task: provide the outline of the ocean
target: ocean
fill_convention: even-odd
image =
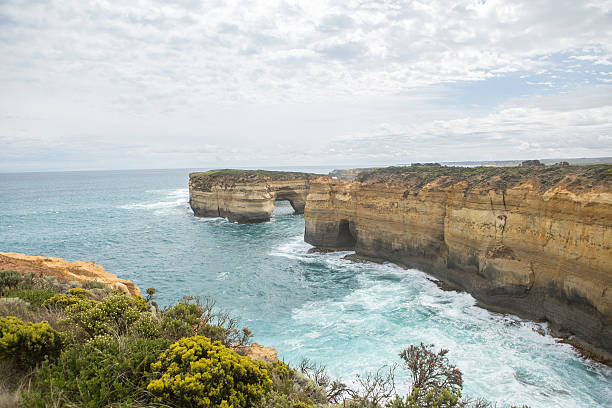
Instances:
[[[404,347],[422,342],[451,350],[447,356],[464,374],[464,396],[483,397],[501,404],[527,404],[532,407],[612,407],[612,368],[580,357],[571,347],[546,334],[547,324],[530,322],[511,315],[498,314],[479,308],[469,294],[440,290],[423,271],[403,269],[392,264],[356,263],[343,259],[347,252],[307,254],[310,246],[303,241],[304,216],[294,214],[288,202],[278,202],[271,222],[243,226],[220,219],[195,218],[188,204],[188,170],[137,170],[119,171],[0,174],[0,251],[61,257],[71,260],[92,260],[119,276],[133,281],[143,290],[154,286],[158,303],[165,307],[186,295],[211,296],[220,307],[237,316],[255,335],[254,342],[277,348],[280,358],[294,366],[304,357],[326,366],[329,373],[351,384],[357,375],[399,362],[399,353]],[[399,366],[397,373],[398,391],[406,392],[408,379]],[[329,169],[294,169],[326,173]]]

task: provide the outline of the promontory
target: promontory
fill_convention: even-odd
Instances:
[[[288,200],[297,214],[304,212],[310,181],[318,176],[314,174],[294,172],[255,170],[240,170],[226,169],[205,172],[191,173],[189,181],[190,205],[196,216],[205,217],[221,217],[228,218],[230,222],[247,223],[255,223],[270,220],[274,207],[274,200]]]
[[[388,261],[427,272],[454,288],[468,291],[485,307],[502,312],[511,312],[530,319],[549,322],[554,334],[569,338],[573,343],[607,360],[612,352],[612,165],[581,166],[485,167],[450,167],[425,165],[363,170],[351,181],[300,173],[269,174],[228,170],[192,174],[190,178],[191,205],[196,215],[224,217],[241,222],[263,221],[270,218],[275,199],[289,199],[297,212],[305,211],[305,242],[325,250],[354,250],[357,257],[374,260]]]

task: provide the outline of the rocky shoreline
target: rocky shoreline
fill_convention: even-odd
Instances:
[[[478,169],[466,170],[425,166],[421,168],[385,169],[364,173],[354,182],[321,178],[311,183],[305,214],[305,241],[317,247],[332,249],[353,249],[360,258],[389,261],[405,267],[422,270],[473,295],[482,306],[494,311],[511,313],[537,321],[548,321],[554,334],[565,338],[603,360],[610,360],[612,348],[612,222],[611,166],[522,169]]]
[[[355,250],[355,258],[392,262],[405,267],[423,270],[447,284],[471,293],[482,306],[494,311],[511,313],[537,321],[548,321],[553,332],[592,356],[609,363],[612,353],[612,165],[593,166],[563,166],[508,168],[468,168],[433,166],[386,168],[362,172],[352,181],[310,175],[301,182],[307,193],[305,201],[305,240],[320,250]],[[235,219],[246,202],[255,203],[265,201],[273,206],[274,196],[268,185],[263,190],[261,180],[253,177],[250,188],[248,179],[242,177],[234,183],[227,181],[209,190],[224,191],[224,205],[233,208],[232,215]],[[190,183],[192,198],[200,193],[194,183]],[[246,190],[252,194],[245,200]]]

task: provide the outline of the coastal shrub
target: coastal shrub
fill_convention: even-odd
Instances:
[[[292,400],[289,396],[283,393],[277,392],[271,392],[265,396],[263,400],[257,405],[257,408],[315,408],[319,406],[311,403],[300,401],[296,401]]]
[[[57,362],[44,364],[38,372],[33,390],[24,398],[28,407],[44,407],[53,405],[70,406],[103,407],[115,404],[124,406],[139,402],[144,402],[150,399],[150,394],[146,389],[151,378],[150,366],[169,345],[170,341],[162,338],[154,339],[145,339],[130,337],[117,337],[105,335],[96,337],[84,344],[63,351]]]
[[[24,322],[18,318],[13,316],[0,319],[0,360],[10,358],[25,366],[32,366],[43,361],[45,357],[52,359],[56,357],[61,350],[63,342],[61,334],[52,328],[48,323],[44,321],[40,323]]]
[[[166,336],[176,339],[197,335],[202,335],[210,338],[215,341],[220,341],[224,346],[239,345],[247,345],[253,334],[245,327],[241,329],[238,327],[239,320],[232,317],[227,313],[217,309],[215,301],[207,297],[203,303],[198,297],[186,296],[173,307],[164,311],[162,321],[162,330]]]
[[[0,273],[0,294],[5,294],[11,289],[16,288],[23,280],[22,274],[16,271],[12,270],[2,270]]]
[[[124,294],[116,294],[106,298],[99,302],[87,299],[83,299],[78,303],[71,305],[65,309],[70,321],[81,328],[92,337],[97,335],[108,334],[116,334],[121,335],[127,333],[130,326],[139,319],[142,306],[137,299],[143,300],[142,298],[130,297]]]
[[[228,407],[241,408],[251,407],[261,400],[270,389],[272,385],[264,363],[241,356],[217,342],[212,343],[208,338],[201,336],[180,339],[174,343],[160,356],[159,360],[151,365],[152,370],[159,374],[159,377],[151,381],[147,388],[158,397],[158,401],[188,407]]]
[[[24,319],[30,316],[30,312],[29,314],[30,305],[29,303],[20,298],[14,297],[4,297],[0,299],[0,317],[9,316],[15,316]]]
[[[268,369],[268,373],[272,381],[274,393],[268,395],[261,406],[264,407],[280,407],[311,406],[311,404],[326,404],[328,400],[325,389],[319,385],[313,380],[279,360],[275,362],[267,364]],[[329,402],[339,402],[337,401],[329,400]]]
[[[192,336],[197,333],[197,329],[202,323],[201,318],[204,312],[203,307],[197,302],[191,302],[189,298],[184,298],[183,300],[164,312],[161,324],[161,328],[168,337],[176,339]]]
[[[43,307],[64,309],[68,306],[81,302],[83,299],[76,296],[71,296],[61,293],[63,294],[57,294],[51,297],[45,301],[42,305]]]
[[[89,291],[85,289],[78,287],[72,287],[68,292],[69,295],[78,297],[83,298],[87,298],[91,295]]]
[[[10,297],[16,297],[22,299],[30,304],[33,308],[37,308],[41,306],[44,302],[55,295],[53,291],[49,289],[18,289],[14,290],[11,290],[9,294]]]
[[[74,280],[73,281],[69,281],[67,282],[70,287],[73,288],[82,288],[82,283],[80,281]]]
[[[157,317],[153,313],[145,312],[140,314],[139,318],[130,326],[128,333],[133,336],[145,338],[156,338],[161,336],[162,332],[160,327],[160,323]]]
[[[88,299],[91,294],[90,292],[84,289],[80,288],[73,288],[68,291],[68,294],[56,294],[49,298],[44,302],[42,304],[43,307],[64,309],[68,306],[70,306],[80,302],[83,300]]]
[[[389,408],[446,408],[465,407],[469,405],[461,399],[461,391],[456,388],[439,388],[431,387],[425,390],[414,388],[404,401],[398,396],[389,404]]]
[[[447,356],[449,350],[443,349],[436,353],[432,350],[434,345],[426,345],[422,343],[418,345],[411,345],[400,353],[400,357],[403,361],[404,368],[408,370],[412,379],[412,387],[424,390],[434,387],[439,389],[446,388],[454,388],[461,389],[463,385],[462,374],[460,370],[450,363]]]
[[[442,349],[436,353],[432,350],[434,346],[421,343],[417,345],[411,345],[400,353],[400,357],[403,361],[403,367],[409,371],[412,382],[410,393],[403,399],[398,396],[389,405],[393,408],[449,408],[468,405],[461,398],[461,390],[463,385],[462,374],[460,370],[450,363],[447,357],[448,350]]]
[[[106,285],[103,283],[99,281],[95,280],[91,280],[83,283],[82,286],[85,289],[102,289],[106,288]]]
[[[130,299],[133,307],[137,310],[141,312],[149,311],[148,310],[148,304],[146,300],[140,296],[134,296],[124,295],[126,296]]]
[[[329,376],[325,366],[311,362],[308,358],[303,358],[299,365],[299,370],[304,381],[300,381],[300,376],[294,376],[295,383],[300,384],[299,391],[293,391],[305,397],[309,400],[320,401],[327,401],[335,403],[343,402],[345,394],[349,394],[353,397],[357,397],[357,392],[348,388],[344,383]]]

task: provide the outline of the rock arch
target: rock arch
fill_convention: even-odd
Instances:
[[[190,205],[195,215],[202,217],[226,217],[230,222],[247,223],[265,222],[269,220],[274,209],[274,200],[285,200],[289,201],[296,214],[303,214],[311,180],[319,175],[305,173],[235,170],[218,170],[204,173],[190,173]]]

